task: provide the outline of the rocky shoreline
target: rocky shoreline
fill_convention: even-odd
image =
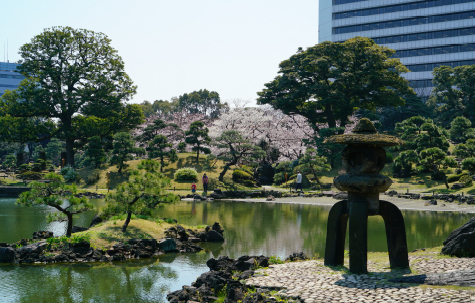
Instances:
[[[221,256],[217,259],[212,258],[208,260],[206,264],[211,270],[204,273],[193,282],[191,286],[183,286],[182,289],[172,292],[167,295],[167,300],[171,303],[198,302],[212,302],[224,297],[224,303],[251,303],[264,302],[268,303],[277,302],[282,302],[281,298],[272,293],[273,289],[265,287],[255,287],[246,285],[246,280],[255,275],[257,269],[268,267],[272,261],[269,257],[262,256],[249,256],[245,255],[236,259],[232,259],[226,256]],[[303,253],[296,253],[288,257],[285,261],[299,261],[308,260],[308,257]],[[290,301],[287,297],[286,302],[303,302],[297,298]]]
[[[68,238],[64,237],[60,238],[53,238],[53,233],[45,231],[35,232],[32,239],[24,239],[14,244],[0,243],[0,263],[28,264],[43,263],[102,262],[119,261],[123,261],[131,259],[138,259],[149,258],[167,253],[175,253],[179,252],[188,253],[197,252],[202,250],[198,243],[203,242],[224,242],[223,230],[219,223],[215,223],[201,231],[186,229],[179,225],[171,227],[165,231],[166,237],[158,240],[154,239],[130,239],[126,241],[117,243],[110,247],[102,248],[95,248],[87,241],[83,239],[74,237]]]

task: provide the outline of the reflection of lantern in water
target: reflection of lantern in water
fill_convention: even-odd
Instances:
[[[403,141],[396,137],[379,134],[372,123],[368,119],[364,118],[357,123],[351,134],[333,136],[325,140],[324,143],[343,144],[349,145],[342,151],[342,162],[347,174],[339,176],[334,179],[334,185],[340,190],[348,192],[348,199],[336,203],[329,213],[325,254],[325,265],[335,266],[343,265],[346,229],[349,220],[349,270],[354,273],[367,273],[367,216],[381,215],[385,223],[390,264],[391,268],[408,268],[409,264],[404,221],[401,212],[396,205],[386,201],[379,201],[379,193],[387,190],[392,183],[391,179],[378,173],[384,168],[386,157],[386,151],[381,147],[386,146],[404,145]]]

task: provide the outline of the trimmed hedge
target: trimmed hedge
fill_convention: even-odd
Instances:
[[[447,178],[447,182],[450,183],[454,182],[459,181],[459,179],[463,176],[468,174],[466,173],[460,173],[462,174],[458,174],[448,175]]]
[[[473,183],[472,179],[469,175],[466,175],[462,176],[459,180],[459,182],[464,184],[467,187],[469,187],[473,185]]]
[[[19,175],[20,179],[25,180],[38,180],[43,178],[43,174],[39,172],[29,171],[22,173]]]
[[[244,170],[237,169],[233,171],[232,176],[233,181],[240,183],[244,182],[246,180],[252,180],[253,178],[253,176]]]
[[[176,180],[187,181],[194,181],[198,180],[198,173],[195,168],[190,167],[186,167],[177,170],[174,175],[174,179]]]

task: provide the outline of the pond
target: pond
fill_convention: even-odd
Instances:
[[[111,302],[166,302],[166,294],[194,281],[200,274],[208,270],[205,264],[209,258],[225,255],[235,258],[245,254],[250,255],[275,255],[283,258],[295,252],[304,251],[308,256],[324,255],[327,219],[329,208],[306,204],[252,203],[238,202],[187,202],[183,201],[158,210],[160,217],[172,217],[177,219],[179,223],[194,225],[220,223],[224,228],[226,241],[221,244],[204,244],[205,251],[195,254],[168,254],[157,259],[143,260],[105,264],[37,265],[0,265],[0,302]],[[409,250],[426,247],[440,246],[451,231],[468,221],[473,215],[453,212],[403,211],[405,222]],[[23,208],[14,204],[15,199],[0,199],[0,242],[15,242],[23,238],[30,238],[33,232],[39,230],[49,230],[54,232],[56,237],[65,233],[65,223],[46,223],[45,216],[53,210],[48,207]],[[370,217],[368,225],[368,251],[387,251],[384,223],[380,217]],[[88,226],[95,213],[91,211],[76,217],[74,225]],[[96,205],[101,206],[103,201],[95,201]]]

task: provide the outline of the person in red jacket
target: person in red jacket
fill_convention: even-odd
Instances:
[[[208,176],[205,174],[207,173],[205,173],[202,178],[203,188],[204,192],[207,192],[208,186]]]
[[[194,194],[196,191],[196,186],[195,182],[193,182],[191,188],[192,193]]]

